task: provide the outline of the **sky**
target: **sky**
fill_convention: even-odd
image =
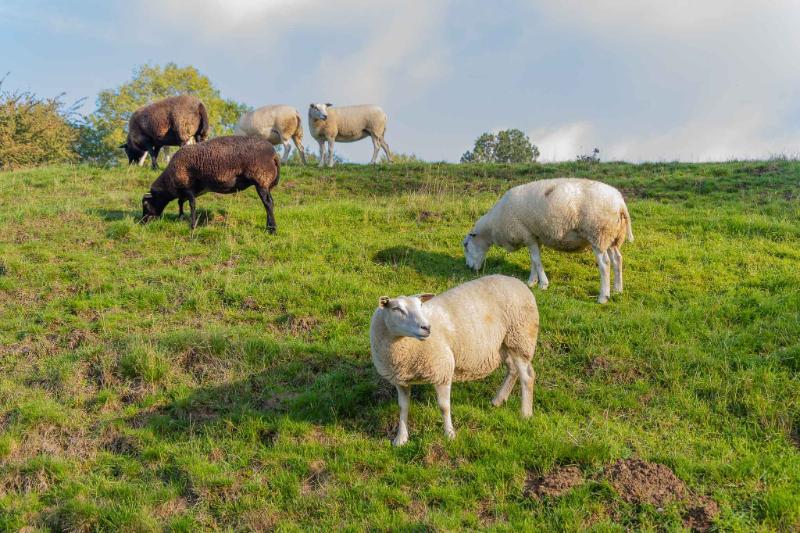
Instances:
[[[65,93],[67,103],[85,97],[84,112],[93,111],[97,92],[128,82],[135,67],[144,63],[192,65],[208,76],[224,96],[255,106],[279,103],[294,105],[305,118],[310,102],[331,102],[338,106],[375,102],[389,117],[386,139],[392,150],[434,161],[457,161],[481,133],[518,127],[540,148],[542,161],[573,160],[597,147],[603,160],[652,161],[710,161],[800,154],[800,37],[800,3],[796,0],[407,0],[166,0],[88,1],[0,0],[0,75],[8,71],[4,90],[29,90],[46,97]],[[355,163],[370,160],[372,145],[366,141],[336,145],[337,152]],[[317,151],[317,145],[306,130],[307,148]]]

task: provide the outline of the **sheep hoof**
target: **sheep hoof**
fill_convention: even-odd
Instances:
[[[607,303],[609,297],[602,295],[597,297],[597,303],[603,304]]]
[[[398,434],[394,440],[392,441],[393,446],[398,447],[404,445],[408,440],[408,435],[406,434]]]
[[[542,284],[539,286],[540,290],[547,290],[549,286],[549,284]]]
[[[268,226],[267,229],[268,233],[271,234],[275,234],[277,230],[277,228],[273,226]]]
[[[455,439],[456,434],[454,430],[452,429],[445,429],[445,436],[448,440],[452,440]]]

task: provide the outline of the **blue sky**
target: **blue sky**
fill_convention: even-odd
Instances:
[[[403,1],[327,0],[129,0],[124,2],[0,0],[0,73],[10,72],[5,89],[28,89],[46,97],[65,92],[67,102],[87,96],[86,112],[92,111],[97,91],[127,82],[134,67],[143,63],[194,65],[211,78],[223,95],[256,106],[280,102],[296,106],[304,116],[311,101],[329,101],[339,105],[377,102],[389,114],[388,142],[394,151],[416,154],[427,160],[457,160],[481,132],[516,127],[528,133],[546,160],[569,160],[598,146],[604,159],[697,161],[766,157],[773,154],[797,155],[800,149],[800,69],[795,65],[800,54],[800,2],[789,0],[754,1],[748,0],[572,0],[486,1],[410,0]],[[337,151],[352,161],[368,161],[372,151],[369,141],[337,146]],[[317,144],[306,135],[310,149]]]

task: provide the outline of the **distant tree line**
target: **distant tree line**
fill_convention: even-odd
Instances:
[[[0,79],[0,170],[53,163],[79,161],[102,164],[119,164],[127,161],[119,147],[126,140],[127,124],[131,114],[138,108],[159,99],[182,94],[193,94],[204,102],[212,125],[211,136],[230,134],[242,113],[250,109],[247,105],[222,97],[209,78],[192,66],[182,67],[170,63],[163,66],[144,65],[136,69],[132,79],[117,88],[102,91],[97,95],[97,109],[86,117],[77,113],[82,101],[69,106],[63,102],[63,95],[48,99],[39,97],[29,92],[15,92],[3,91]]]
[[[114,89],[103,90],[98,94],[95,111],[85,116],[77,112],[83,101],[67,106],[63,101],[63,94],[53,98],[40,98],[29,92],[3,92],[0,78],[0,169],[14,168],[61,162],[81,161],[98,164],[120,164],[126,162],[123,151],[118,147],[126,141],[127,124],[132,113],[141,106],[166,97],[187,94],[195,95],[204,102],[212,126],[211,137],[232,133],[239,116],[250,109],[246,104],[223,98],[210,79],[191,66],[180,67],[171,62],[163,66],[145,64],[135,69],[131,80]],[[539,149],[524,132],[517,129],[509,129],[491,133],[484,133],[476,139],[473,149],[463,153],[461,163],[535,163],[540,155]],[[420,161],[414,154],[395,154],[397,162],[413,162]],[[600,160],[596,149],[591,155],[578,156],[579,161],[594,162]]]

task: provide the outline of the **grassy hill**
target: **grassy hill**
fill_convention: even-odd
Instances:
[[[172,203],[163,219],[140,226],[140,199],[157,173],[136,168],[111,170],[65,166],[0,174],[0,528],[175,530],[218,529],[361,529],[560,528],[573,529],[676,528],[712,520],[719,529],[800,529],[800,162],[769,161],[717,164],[474,166],[419,164],[374,167],[345,165],[332,169],[286,167],[275,194],[278,235],[266,234],[264,212],[253,189],[234,195],[200,197],[201,226],[192,234]],[[628,201],[637,241],[625,245],[626,292],[603,307],[594,303],[599,279],[591,254],[542,253],[551,288],[535,292],[541,315],[534,417],[520,419],[518,388],[507,405],[494,409],[489,402],[503,376],[454,386],[452,403],[457,439],[445,441],[432,386],[413,389],[409,444],[399,450],[390,446],[398,411],[394,391],[376,376],[369,357],[368,322],[379,296],[441,291],[474,277],[464,264],[460,241],[471,225],[510,185],[567,174],[596,178],[620,187]],[[484,271],[527,278],[529,263],[525,249],[511,255],[493,248]],[[646,474],[627,481],[624,473],[638,464]]]

